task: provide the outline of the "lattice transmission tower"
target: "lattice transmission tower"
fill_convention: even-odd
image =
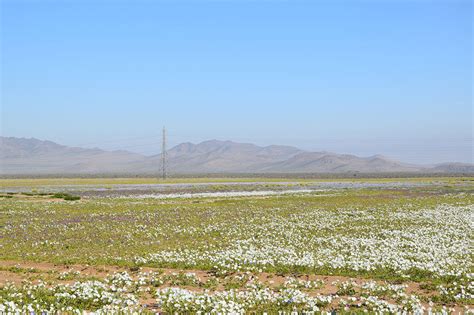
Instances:
[[[161,179],[166,179],[167,175],[167,162],[166,139],[166,131],[165,127],[163,127],[162,134],[162,143],[161,156],[160,171],[160,175]]]

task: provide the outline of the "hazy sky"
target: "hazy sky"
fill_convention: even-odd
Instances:
[[[288,144],[311,150],[324,150],[368,156],[377,153],[408,162],[429,163],[447,161],[473,162],[472,1],[384,1],[231,1],[145,1],[1,0],[1,129],[4,136],[33,137],[52,140],[63,144],[129,150],[149,154],[159,152],[161,126],[167,125],[170,143],[216,139],[252,142],[258,144]]]

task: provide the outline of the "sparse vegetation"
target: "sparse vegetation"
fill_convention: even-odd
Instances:
[[[63,199],[67,201],[72,201],[79,200],[82,198],[78,196],[74,196],[67,193],[56,193],[51,196],[52,198],[56,198]]]
[[[15,279],[15,275],[33,283],[4,285],[0,292],[0,306],[8,301],[14,303],[17,310],[27,310],[30,303],[36,312],[47,310],[130,311],[214,311],[276,312],[285,310],[314,311],[337,309],[347,311],[412,312],[425,310],[449,312],[471,307],[473,300],[471,233],[470,219],[474,210],[473,181],[455,180],[449,187],[441,183],[405,188],[366,187],[290,195],[267,195],[244,197],[225,197],[225,184],[214,187],[219,197],[155,199],[147,198],[83,198],[80,203],[54,202],[49,200],[75,197],[68,193],[42,194],[39,190],[33,194],[3,194],[14,198],[1,198],[0,225],[2,229],[0,261],[27,261],[35,267],[10,266],[0,269]],[[48,263],[77,267],[50,274],[34,264]],[[88,297],[74,299],[67,297],[79,294],[85,290],[110,298],[96,302]],[[33,292],[31,298],[21,300],[15,297],[28,291]],[[96,267],[95,273],[82,272]],[[65,287],[64,282],[73,282],[73,286]],[[153,307],[143,301],[154,300]],[[110,266],[118,268],[115,273]]]

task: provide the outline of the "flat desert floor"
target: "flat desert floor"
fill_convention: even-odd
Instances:
[[[161,182],[154,179],[0,179],[0,312],[131,313],[292,313],[348,312],[417,313],[474,313],[473,248],[474,178],[462,178],[433,178],[330,180],[292,179],[178,179]]]

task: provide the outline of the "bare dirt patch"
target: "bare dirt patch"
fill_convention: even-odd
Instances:
[[[29,278],[51,278],[52,275],[57,275],[64,272],[71,272],[78,271],[82,276],[95,277],[102,279],[111,274],[121,272],[129,272],[132,276],[139,271],[144,272],[159,272],[168,275],[183,273],[193,273],[202,280],[205,281],[213,276],[212,272],[200,270],[184,270],[180,269],[160,268],[143,267],[138,270],[116,266],[109,266],[105,265],[95,266],[78,264],[68,265],[64,265],[42,262],[18,261],[0,261],[0,285],[10,282],[18,283]],[[324,286],[320,289],[308,290],[312,293],[325,295],[336,294],[338,287],[332,283],[350,281],[361,284],[371,279],[363,278],[338,276],[316,275],[300,275],[293,278],[295,278],[307,281],[316,281],[320,280],[324,282]],[[284,275],[269,273],[260,273],[256,274],[251,274],[250,278],[256,279],[272,287],[277,287],[288,281],[288,276]],[[408,286],[407,290],[411,293],[424,293],[425,291],[421,290],[418,283],[414,282],[405,282],[404,284]],[[193,287],[185,287],[188,289],[195,290],[199,290],[199,288]],[[377,283],[383,283],[383,281],[376,280]],[[224,287],[218,286],[219,291]],[[58,283],[67,282],[58,280]]]

